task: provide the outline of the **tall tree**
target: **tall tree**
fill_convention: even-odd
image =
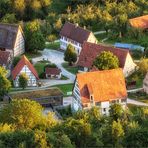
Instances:
[[[75,49],[70,43],[67,47],[67,48],[64,54],[64,60],[70,63],[68,64],[71,65],[77,61],[77,55],[75,51]]]
[[[113,54],[112,52],[108,51],[104,51],[100,53],[101,54],[97,56],[93,63],[94,66],[100,70],[105,70],[118,68],[119,66],[119,61],[118,57]]]
[[[4,107],[0,112],[0,122],[11,124],[15,124],[16,128],[19,129],[29,129],[34,127],[42,123],[42,120],[44,120],[42,113],[42,108],[39,104],[34,101],[32,101],[25,99],[17,99],[15,100],[14,100],[9,104]]]
[[[34,21],[27,23],[24,30],[25,30],[24,33],[25,33],[26,41],[26,47],[28,51],[33,52],[37,52],[39,50],[43,50],[45,46],[45,39],[42,33],[40,28],[40,24],[38,20],[34,20]]]

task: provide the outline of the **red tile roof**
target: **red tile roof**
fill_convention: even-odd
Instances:
[[[11,58],[10,52],[6,51],[1,51],[0,49],[0,65],[3,66],[3,65],[7,66],[10,58]]]
[[[77,74],[77,80],[80,91],[80,95],[82,100],[82,104],[89,103],[90,103],[90,94],[94,96],[94,101],[97,102],[109,101],[119,99],[123,99],[127,98],[127,93],[126,88],[125,81],[122,69],[118,68],[120,69],[116,69],[100,71],[81,73]]]
[[[129,52],[128,50],[112,47],[100,45],[98,44],[86,42],[84,42],[82,48],[79,58],[77,65],[80,66],[85,67],[92,68],[93,62],[97,56],[98,55],[103,51],[110,51],[115,55],[118,57],[120,66],[122,68],[124,68],[125,63],[127,55]]]
[[[83,28],[79,26],[77,26],[74,24],[67,22],[66,22],[62,28],[60,34],[62,36],[64,36],[78,42],[82,44],[84,41],[87,41],[89,36],[91,32],[90,31]]]
[[[61,71],[60,69],[56,68],[51,68],[47,67],[45,70],[45,73],[49,75],[59,75]]]
[[[137,17],[135,18],[129,19],[129,21],[132,27],[144,29],[147,29],[148,27],[148,15],[144,15],[144,16]]]
[[[12,73],[12,77],[14,81],[16,77],[20,72],[25,65],[27,66],[37,79],[39,79],[38,74],[35,68],[34,67],[26,57],[27,56],[22,56],[22,58],[21,59],[13,70]]]

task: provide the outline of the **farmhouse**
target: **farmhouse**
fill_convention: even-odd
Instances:
[[[102,45],[86,42],[84,42],[81,53],[79,57],[79,59],[77,63],[77,64],[79,67],[79,71],[90,71],[93,67],[93,62],[97,56],[98,55],[103,51],[109,51],[111,52],[118,57],[120,66],[123,70],[124,75],[127,76],[132,73],[135,69],[136,65],[133,61],[131,56],[128,50],[112,47]]]
[[[80,54],[83,42],[86,41],[94,43],[97,43],[97,40],[92,32],[86,29],[81,27],[76,24],[77,25],[67,22],[66,22],[61,30],[60,35],[61,39],[60,37],[60,47],[61,49],[66,50],[66,49],[68,45],[68,44],[72,44],[75,48],[78,55]]]
[[[4,24],[0,23],[0,50],[4,51],[8,51],[10,52],[12,57],[18,56],[24,53],[25,49],[25,44],[23,32],[20,25]]]
[[[10,52],[6,51],[0,51],[0,66],[4,67],[5,69],[9,69],[11,65],[11,57]]]
[[[10,97],[13,99],[24,99],[24,98],[33,100],[41,104],[42,106],[47,107],[52,105],[53,106],[59,106],[63,105],[63,94],[60,90],[56,88],[52,88],[52,89],[39,90],[35,91],[36,90],[32,91],[26,92],[21,93],[23,92],[20,93],[10,94]]]
[[[135,18],[129,19],[129,22],[132,27],[144,30],[147,30],[148,28],[148,15],[144,15],[144,16],[137,17]]]
[[[91,107],[96,106],[100,107],[102,115],[103,114],[108,114],[110,105],[114,103],[120,103],[123,107],[124,108],[126,106],[127,94],[125,83],[125,81],[122,69],[115,69],[111,70],[108,70],[91,72],[81,73],[77,74],[77,75],[74,86],[73,92],[74,98],[72,104],[72,109],[75,111],[85,109],[90,109]]]
[[[56,78],[60,79],[61,77],[61,70],[58,68],[52,68],[46,67],[45,72],[47,80],[49,78]]]
[[[15,87],[19,87],[19,76],[22,74],[20,73],[25,73],[28,77],[28,86],[37,86],[37,82],[39,79],[38,74],[34,67],[26,57],[27,56],[22,56],[22,57],[21,59],[13,70],[12,73],[12,77],[14,84]]]

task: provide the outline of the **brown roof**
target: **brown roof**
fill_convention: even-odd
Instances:
[[[144,16],[137,17],[135,18],[129,19],[129,21],[132,27],[144,29],[147,29],[148,27],[148,15],[144,15]]]
[[[78,84],[80,90],[80,94],[82,102],[82,104],[85,103],[89,103],[90,101],[90,95],[93,95],[94,97],[94,101],[97,102],[109,101],[119,99],[123,99],[127,98],[127,93],[126,88],[125,81],[122,69],[118,68],[120,69],[116,69],[100,71],[81,73],[77,74],[77,78]]]
[[[60,34],[62,36],[64,36],[78,42],[82,44],[84,41],[87,41],[89,36],[91,32],[90,31],[83,28],[74,24],[67,22],[66,22],[62,28]]]
[[[0,66],[6,65],[6,67],[9,61],[10,55],[11,57],[10,52],[6,51],[1,51],[0,49]]]
[[[84,41],[82,48],[79,58],[77,65],[80,66],[91,68],[93,64],[93,62],[97,56],[98,55],[103,51],[109,51],[111,52],[118,57],[120,66],[122,68],[124,68],[125,63],[127,55],[129,52],[128,50],[124,49],[117,48],[113,47],[105,46],[93,43],[85,42]]]
[[[27,56],[22,56],[22,58],[21,59],[13,70],[12,73],[12,77],[14,81],[16,77],[20,72],[25,65],[27,66],[37,79],[39,79],[38,74],[35,68],[34,67],[26,57]]]
[[[17,34],[19,27],[19,25],[5,24],[0,23],[0,46],[1,48],[12,49],[14,48],[14,46],[16,39]]]
[[[60,69],[56,68],[51,68],[47,67],[45,70],[45,73],[49,75],[59,75],[61,71]]]

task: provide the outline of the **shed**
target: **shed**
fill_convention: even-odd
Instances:
[[[11,98],[14,99],[30,99],[35,101],[39,103],[43,106],[45,107],[53,105],[51,106],[59,106],[63,105],[63,93],[57,88],[47,88],[49,89],[41,90],[33,90],[25,92],[15,93],[10,94]]]

